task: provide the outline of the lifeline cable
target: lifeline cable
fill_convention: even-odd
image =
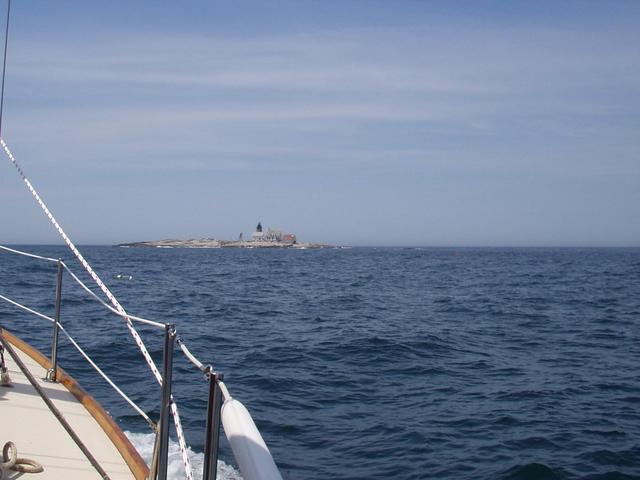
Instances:
[[[128,314],[124,315],[119,312],[101,299],[97,294],[87,287],[69,267],[62,261],[58,259],[37,255],[17,250],[1,245],[0,246],[0,250],[1,250],[36,259],[57,263],[58,261],[63,267],[79,285],[97,301],[110,311],[121,317],[127,317],[132,320],[158,328],[164,328],[164,324],[151,320]]]
[[[63,262],[61,262],[62,266],[77,283],[88,293],[97,301],[110,311],[117,315],[121,317],[126,317],[132,320],[152,326],[158,328],[164,328],[164,324],[154,321],[128,314],[124,315],[119,312],[115,309],[102,300],[97,294],[87,287],[69,267]]]
[[[180,336],[177,336],[176,340],[177,346],[181,349],[183,353],[192,364],[202,372],[206,373],[213,368],[212,367],[203,365],[189,350],[182,340]]]
[[[10,248],[2,245],[0,245],[0,250],[2,250],[20,255],[36,259],[48,261],[53,262],[58,262],[58,259],[47,257],[42,256],[29,253],[13,249]]]

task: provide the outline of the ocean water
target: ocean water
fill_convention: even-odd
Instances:
[[[142,249],[109,247],[83,247],[82,251],[130,313],[174,324],[193,354],[223,372],[231,394],[247,406],[286,479],[485,479],[516,480],[578,479],[601,480],[640,479],[640,249],[546,249],[366,248],[315,250]],[[63,289],[62,321],[70,333],[146,412],[157,417],[160,391],[122,322],[82,292],[66,276]],[[0,252],[0,292],[48,314],[53,314],[56,266]],[[201,374],[176,353],[174,390],[195,464],[202,461],[207,385]],[[149,445],[151,434],[144,422],[62,341],[60,363],[110,411],[140,446]],[[50,325],[0,301],[0,323],[48,353],[50,346]],[[162,334],[146,325],[139,328],[153,356],[161,363]],[[29,246],[21,249],[65,259],[78,274],[81,270],[63,247]],[[223,478],[240,478],[228,445],[222,442]],[[113,278],[118,272],[133,276],[132,281]]]

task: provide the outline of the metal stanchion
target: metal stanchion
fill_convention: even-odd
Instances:
[[[203,470],[203,480],[216,480],[217,472],[217,464],[219,444],[220,418],[222,402],[222,393],[217,381],[223,381],[224,374],[209,371],[207,374],[209,382],[209,394],[207,412],[205,440],[205,456]]]
[[[165,339],[164,344],[163,367],[162,398],[160,412],[159,444],[158,459],[158,469],[157,480],[167,480],[168,454],[169,432],[169,424],[171,401],[171,393],[172,371],[174,343],[176,335],[175,326],[172,324],[165,324]]]
[[[55,311],[54,315],[53,334],[51,352],[51,368],[47,371],[46,380],[50,382],[56,382],[57,366],[57,356],[58,344],[59,328],[61,304],[61,300],[62,278],[63,268],[61,259],[58,259],[57,264],[56,289]]]

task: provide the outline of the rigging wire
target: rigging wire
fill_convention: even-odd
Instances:
[[[0,136],[1,138],[2,129],[3,107],[4,94],[5,84],[5,74],[6,70],[7,50],[8,42],[9,24],[10,14],[11,0],[8,0],[7,7],[7,12],[5,34],[4,50],[3,61],[3,65],[1,86],[0,99]]]

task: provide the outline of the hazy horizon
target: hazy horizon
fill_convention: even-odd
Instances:
[[[640,247],[640,38],[638,2],[460,2],[450,3],[358,1],[334,2],[308,1],[164,4],[149,1],[88,4],[72,0],[61,3],[38,1],[12,4],[2,134],[27,175],[75,243],[105,245],[168,238],[247,238],[257,223],[295,233],[301,241],[357,246],[484,247]],[[5,156],[0,165],[0,244],[58,244],[62,243]]]
[[[640,245],[412,245],[408,244],[404,245],[380,244],[362,245],[333,243],[329,243],[329,247],[399,249],[511,249],[640,249]],[[61,242],[57,243],[0,243],[0,245],[11,247],[66,247],[66,243]],[[89,247],[111,247],[118,248],[122,245],[135,242],[122,242],[118,243],[74,243],[78,248]],[[165,249],[217,249],[221,248],[226,249],[232,249],[229,247],[162,247]],[[132,248],[153,249],[154,247],[141,246]],[[175,238],[157,239],[157,240],[171,240]],[[140,241],[150,241],[155,239],[146,239]],[[201,237],[204,238],[215,238],[213,237]]]

